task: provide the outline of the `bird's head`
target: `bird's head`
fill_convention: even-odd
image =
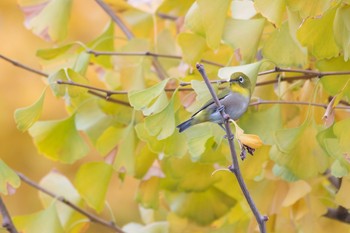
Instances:
[[[251,82],[249,78],[244,74],[241,72],[236,72],[232,74],[230,78],[230,83],[231,87],[234,91],[243,92],[248,92],[250,96],[251,88]]]

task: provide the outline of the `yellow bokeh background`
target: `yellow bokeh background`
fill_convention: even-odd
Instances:
[[[52,170],[56,170],[67,176],[73,183],[75,173],[81,164],[87,161],[99,161],[103,159],[93,150],[83,161],[79,161],[72,165],[65,165],[49,160],[37,152],[28,133],[23,133],[17,130],[13,117],[14,111],[18,108],[29,106],[37,100],[45,87],[45,78],[15,66],[10,63],[0,59],[0,107],[1,111],[0,118],[0,158],[12,168],[24,174],[38,183],[42,177]],[[0,5],[0,54],[33,68],[41,70],[40,60],[35,55],[38,49],[54,47],[54,43],[45,41],[35,35],[24,26],[24,16],[16,0],[1,0]],[[109,18],[94,1],[74,0],[70,22],[67,41],[78,41],[87,42],[97,37],[109,22]],[[134,199],[138,182],[128,177],[122,184],[116,176],[111,182],[108,199],[119,226],[131,221],[139,221],[138,207]],[[20,188],[12,195],[3,197],[11,216],[30,214],[43,209],[37,191],[22,182]],[[47,92],[45,99],[43,113],[40,120],[52,120],[67,117],[63,101],[53,96],[51,92]],[[88,232],[103,232],[107,229],[92,224]],[[103,214],[106,219],[112,219],[106,210]]]

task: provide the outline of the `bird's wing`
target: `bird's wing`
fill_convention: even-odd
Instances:
[[[204,109],[213,104],[214,104],[214,100],[212,98],[204,104],[199,110],[192,115],[192,117],[193,117],[203,110]],[[228,88],[226,88],[220,92],[217,96],[219,100],[223,99],[224,98],[230,93],[230,89]]]

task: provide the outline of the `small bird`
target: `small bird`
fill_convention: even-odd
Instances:
[[[224,107],[225,112],[229,115],[231,119],[236,120],[243,114],[245,113],[248,107],[250,101],[251,93],[251,83],[249,78],[244,74],[240,72],[236,72],[231,75],[230,80],[230,87],[228,87],[223,90],[218,94],[218,98],[220,102]],[[205,122],[212,122],[217,123],[221,126],[224,122],[218,108],[213,99],[211,99],[204,105],[195,113],[194,113],[190,119],[178,125],[179,132],[182,132],[188,128],[194,125]]]

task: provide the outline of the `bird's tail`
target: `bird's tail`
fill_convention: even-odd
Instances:
[[[191,118],[190,119],[178,125],[177,128],[178,128],[180,133],[182,132],[193,125],[193,120],[195,119]]]

